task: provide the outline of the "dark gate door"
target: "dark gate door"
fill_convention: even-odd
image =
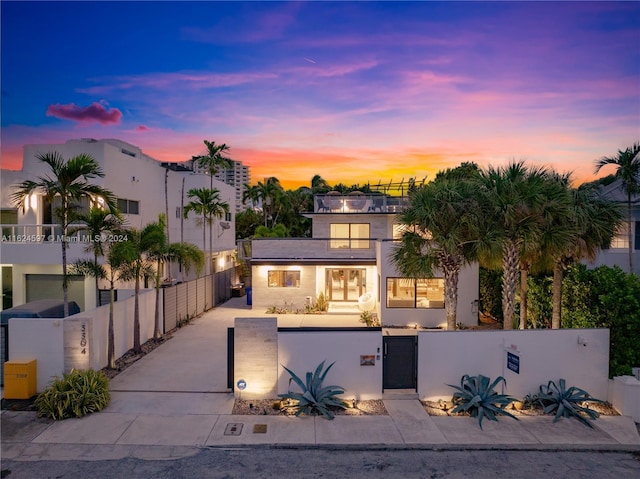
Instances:
[[[415,389],[417,386],[417,336],[383,336],[383,389]]]

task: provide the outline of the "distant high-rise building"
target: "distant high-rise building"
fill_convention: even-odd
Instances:
[[[249,167],[244,165],[242,162],[233,160],[233,167],[228,169],[223,169],[217,172],[215,178],[227,184],[235,187],[235,196],[236,212],[245,211],[248,207],[242,203],[242,199],[243,195],[246,190],[246,186],[250,181],[250,174]]]

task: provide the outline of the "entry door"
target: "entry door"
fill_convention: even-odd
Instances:
[[[330,301],[357,301],[362,294],[366,291],[366,270],[358,268],[342,268],[338,269],[326,269],[326,293]]]
[[[416,389],[417,385],[417,336],[383,336],[383,389]]]

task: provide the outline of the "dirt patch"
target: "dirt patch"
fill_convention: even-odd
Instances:
[[[282,407],[279,399],[255,400],[244,400],[236,399],[234,405],[232,412],[233,415],[294,415],[296,410],[292,407]],[[331,412],[335,415],[357,416],[378,415],[389,415],[382,400],[367,400],[357,401],[347,400],[348,409],[336,408],[330,408]]]
[[[451,414],[450,412],[453,407],[450,401],[443,401],[421,401],[426,412],[432,416],[455,416],[464,414]],[[515,416],[541,416],[546,415],[543,410],[542,406],[538,404],[529,405],[521,403],[519,404],[512,404],[505,410]],[[620,414],[609,403],[600,403],[590,402],[588,407],[602,415],[611,416],[619,416]]]

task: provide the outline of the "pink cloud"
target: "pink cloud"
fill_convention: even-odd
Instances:
[[[46,114],[49,116],[81,122],[98,122],[102,124],[119,124],[122,116],[121,111],[115,108],[108,108],[99,103],[95,102],[86,107],[82,107],[78,106],[73,103],[65,105],[57,104],[48,106]]]
[[[148,127],[144,125],[140,125],[135,128],[135,131],[142,132],[150,131],[151,129]]]

